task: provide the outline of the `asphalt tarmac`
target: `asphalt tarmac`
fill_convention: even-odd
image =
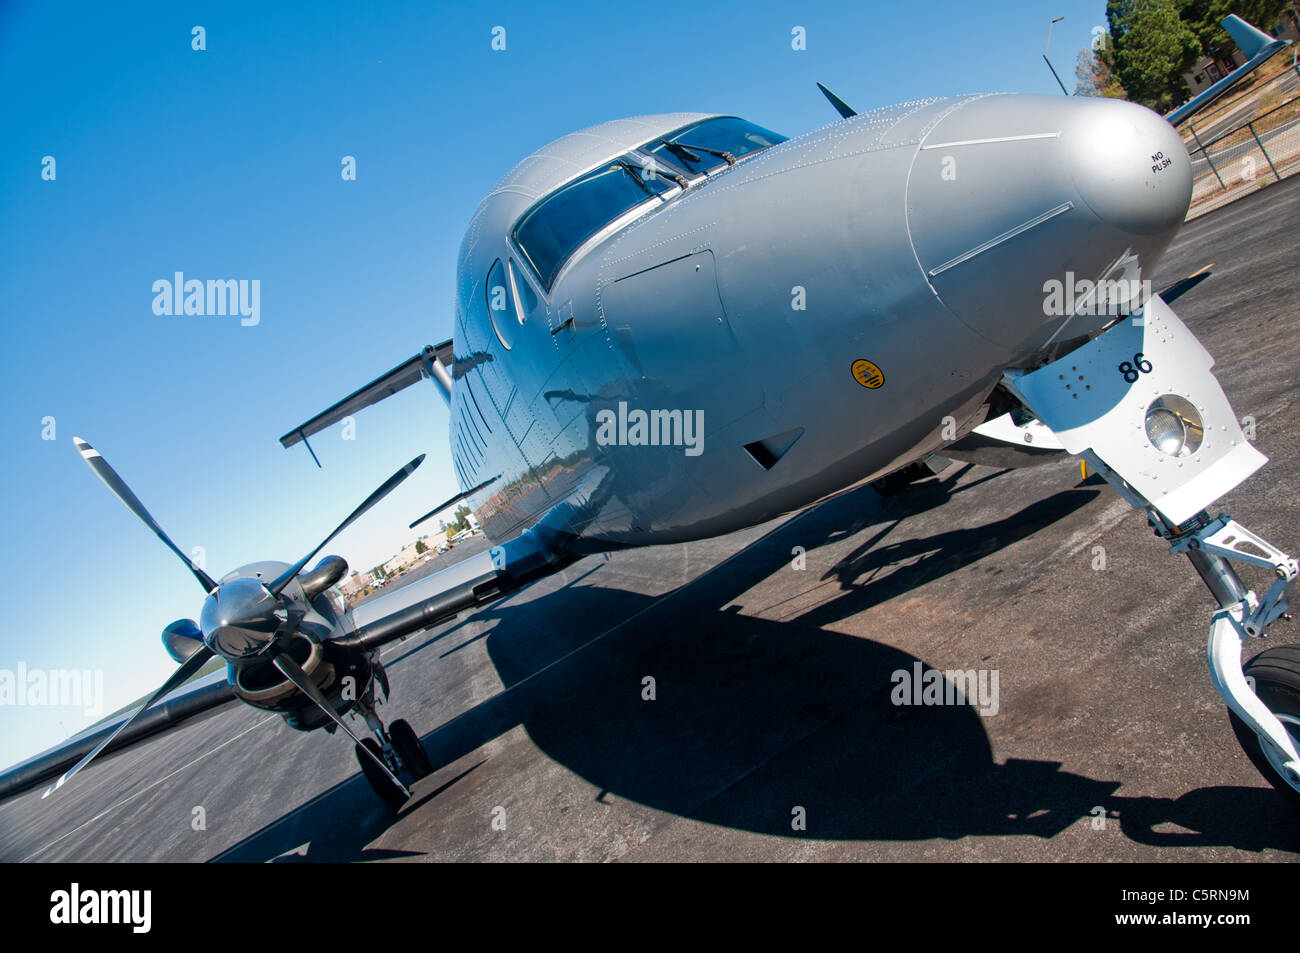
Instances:
[[[411,721],[437,768],[396,815],[381,805],[360,774],[349,743],[337,736],[295,733],[274,716],[236,704],[98,761],[48,801],[35,789],[0,803],[0,861],[412,860],[1292,861],[1300,849],[1300,817],[1249,764],[1210,685],[1204,654],[1212,601],[1185,558],[1169,556],[1139,514],[1069,460],[1020,471],[958,465],[887,500],[865,485],[798,514],[719,539],[590,558],[484,609],[386,649],[395,698],[381,713]],[[1212,262],[1215,274],[1173,305],[1217,359],[1216,372],[1238,414],[1255,418],[1256,444],[1272,462],[1221,502],[1220,508],[1283,549],[1300,551],[1300,447],[1295,375],[1300,363],[1296,222],[1300,220],[1299,175],[1193,221],[1180,234],[1153,283],[1158,290]],[[982,670],[987,693],[960,705],[895,705],[895,672]],[[1264,645],[1300,642],[1300,624],[1279,622]]]

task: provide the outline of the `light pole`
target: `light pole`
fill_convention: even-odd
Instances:
[[[1048,66],[1061,89],[1063,93],[1068,96],[1069,94],[1059,76],[1048,58],[1048,51],[1053,27],[1055,23],[1063,20],[1064,16],[1059,16],[1052,19],[1049,23],[1049,29],[1043,57]]]

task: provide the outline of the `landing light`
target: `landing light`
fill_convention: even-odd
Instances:
[[[1145,418],[1145,431],[1150,443],[1160,451],[1174,457],[1188,456],[1200,448],[1204,435],[1203,421],[1194,406],[1182,397],[1167,394],[1157,398],[1148,408]]]

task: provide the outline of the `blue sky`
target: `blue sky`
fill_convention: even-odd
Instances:
[[[0,668],[102,670],[105,713],[149,691],[174,668],[157,635],[172,619],[197,616],[203,593],[181,564],[97,481],[72,448],[74,434],[97,446],[184,551],[201,545],[214,577],[253,559],[300,557],[394,470],[421,451],[430,454],[422,470],[329,547],[361,570],[381,562],[413,536],[404,526],[457,488],[447,458],[446,410],[431,384],[415,388],[358,416],[355,441],[343,441],[338,427],[313,439],[323,470],[300,447],[283,451],[278,435],[419,349],[450,336],[456,255],[464,227],[481,196],[523,155],[574,129],[621,116],[680,110],[737,114],[792,137],[836,118],[813,84],[820,79],[859,111],[921,97],[990,91],[1060,93],[1040,57],[1053,15],[1052,59],[1071,90],[1075,55],[1105,18],[1103,0],[993,3],[652,3],[455,4],[63,3],[13,0],[0,7],[0,283],[4,304],[0,575],[7,624],[0,628]],[[238,317],[154,315],[152,284],[178,271],[191,278],[259,280],[260,323],[243,327]],[[94,720],[79,708],[0,705],[0,767],[42,750]],[[494,26],[506,27],[506,51],[490,49]],[[356,181],[339,175],[345,154],[356,157]],[[806,29],[807,50],[790,49],[795,25]],[[190,48],[195,25],[205,28],[205,51]],[[42,179],[43,157],[55,158],[55,180]]]

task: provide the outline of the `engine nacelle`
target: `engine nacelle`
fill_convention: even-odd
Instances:
[[[339,714],[345,714],[359,701],[370,701],[373,697],[373,686],[380,667],[365,653],[326,642],[313,641],[300,634],[294,637],[288,652]],[[257,657],[228,666],[228,679],[240,699],[251,706],[283,715],[290,726],[299,730],[309,730],[333,724],[323,712],[307,697],[266,657]]]
[[[298,580],[307,598],[311,599],[338,583],[347,574],[348,564],[344,559],[335,555],[325,556],[311,571],[299,575]]]
[[[196,622],[190,619],[181,619],[173,622],[164,628],[161,635],[164,646],[169,655],[178,663],[185,663],[198,651],[204,648],[202,633]]]

